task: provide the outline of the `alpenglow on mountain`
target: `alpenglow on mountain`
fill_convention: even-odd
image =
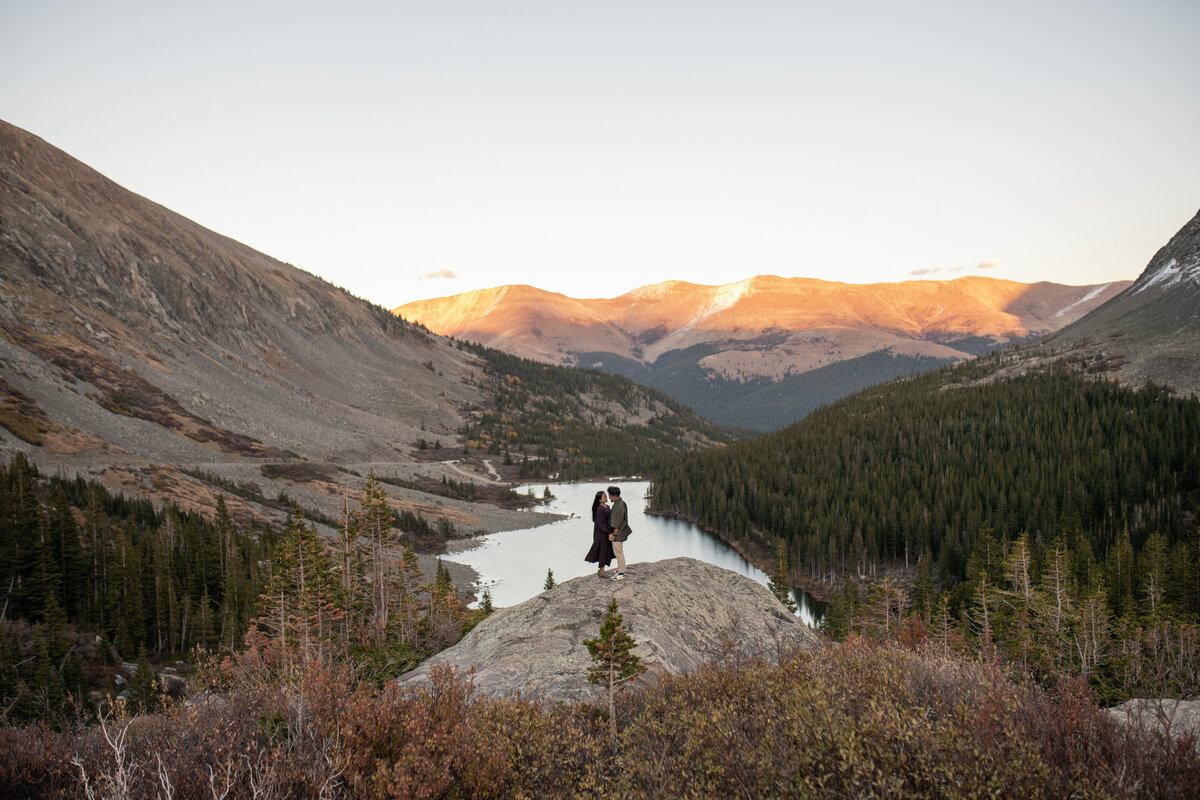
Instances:
[[[990,349],[1056,331],[1127,288],[1129,281],[1080,287],[1046,283],[1027,284],[981,277],[864,285],[758,275],[736,283],[712,286],[673,281],[642,287],[613,299],[577,299],[527,286],[505,286],[401,305],[393,311],[438,333],[478,342],[529,358],[555,363],[599,367],[663,390],[714,420],[767,431],[789,424],[815,408],[874,383],[971,358]]]

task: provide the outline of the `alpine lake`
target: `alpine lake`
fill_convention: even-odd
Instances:
[[[542,593],[549,569],[557,583],[581,576],[595,576],[596,566],[583,560],[593,541],[593,524],[589,515],[595,492],[607,489],[608,483],[588,482],[582,483],[536,483],[516,487],[515,491],[542,499],[549,489],[552,499],[526,513],[568,515],[566,519],[478,537],[472,547],[446,555],[444,559],[471,566],[479,575],[478,590],[489,589],[494,606],[514,606]],[[750,563],[735,549],[692,523],[645,514],[649,481],[614,481],[620,488],[629,510],[632,534],[624,547],[631,580],[635,580],[636,564],[683,556],[699,559],[748,577],[765,586],[770,576]],[[791,592],[802,620],[815,628],[825,611],[826,604],[795,588]]]

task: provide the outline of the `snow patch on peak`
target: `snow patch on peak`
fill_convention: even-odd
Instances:
[[[1194,259],[1191,264],[1181,265],[1176,258],[1172,258],[1141,281],[1135,293],[1139,293],[1152,286],[1158,285],[1163,288],[1167,288],[1185,281],[1200,283],[1200,258]]]
[[[681,330],[691,329],[702,321],[734,306],[745,296],[754,292],[754,278],[749,278],[739,282],[716,287],[710,299],[695,317],[690,320]]]
[[[738,282],[718,287],[714,293],[712,303],[714,311],[727,309],[737,303],[744,296],[754,291],[755,278],[748,278]]]
[[[1053,316],[1056,318],[1061,316],[1076,307],[1093,299],[1098,296],[1113,284],[1107,283],[1095,287],[1088,293],[1069,305],[1056,312]]]

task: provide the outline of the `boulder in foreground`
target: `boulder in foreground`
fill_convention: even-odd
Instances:
[[[823,646],[816,632],[787,611],[766,588],[749,578],[701,561],[684,557],[629,565],[627,580],[602,579],[592,575],[569,580],[517,606],[497,610],[459,642],[398,680],[414,686],[428,682],[431,667],[439,663],[475,672],[474,683],[480,693],[497,697],[515,694],[545,699],[574,700],[599,696],[601,688],[586,682],[590,657],[582,641],[597,636],[610,600],[615,598],[626,625],[639,645],[634,650],[652,674],[689,672],[708,662],[747,657],[773,657],[796,649],[813,650]]]

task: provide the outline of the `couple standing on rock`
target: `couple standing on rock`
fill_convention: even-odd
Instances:
[[[592,518],[594,522],[593,543],[588,553],[585,557],[585,561],[598,564],[598,576],[602,578],[611,577],[605,570],[615,555],[618,565],[615,580],[624,580],[626,576],[626,563],[623,549],[624,543],[632,531],[628,523],[628,512],[626,504],[622,499],[619,487],[609,486],[607,492],[598,490],[592,504]],[[608,502],[611,496],[612,505],[610,510]]]

